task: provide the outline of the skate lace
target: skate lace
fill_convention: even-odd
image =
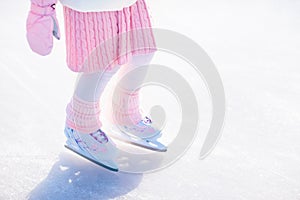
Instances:
[[[74,133],[74,138],[76,142],[79,146],[81,149],[86,150],[98,151],[99,150],[103,152],[106,150],[105,147],[102,147],[98,145],[94,145],[90,146],[84,141],[83,141],[79,135],[75,134]],[[108,141],[108,139],[104,132],[102,132],[99,128],[99,130],[95,132],[90,134],[93,138],[102,144],[107,143]],[[70,132],[75,133],[73,129],[70,130],[72,131]]]
[[[98,131],[90,134],[94,139],[103,144],[108,142],[108,138],[104,132],[99,129]]]

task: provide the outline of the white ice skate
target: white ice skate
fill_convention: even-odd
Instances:
[[[152,127],[152,123],[151,119],[146,116],[145,118],[135,125],[115,125],[117,124],[112,125],[111,130],[109,133],[110,136],[119,140],[132,144],[148,149],[156,151],[163,152],[167,151],[167,147],[161,143],[156,140],[162,136],[162,132],[153,126]]]
[[[92,162],[105,168],[114,171],[118,171],[118,165],[114,161],[117,151],[116,146],[106,135],[101,129],[93,133],[89,134],[84,134],[70,128],[66,126],[64,132],[67,138],[65,146],[66,148],[87,159]]]

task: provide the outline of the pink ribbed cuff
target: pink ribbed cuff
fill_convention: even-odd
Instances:
[[[134,124],[138,123],[142,118],[139,107],[139,90],[134,91],[130,91],[123,89],[119,88],[114,95],[112,104],[113,106],[113,117],[114,123],[121,125],[125,125]]]
[[[66,122],[67,126],[76,130],[83,133],[92,133],[96,131],[101,128],[102,124],[99,119],[100,115],[100,106],[99,102],[91,102],[85,101],[81,99],[74,94],[71,100],[67,106],[66,111],[67,116],[66,117]]]

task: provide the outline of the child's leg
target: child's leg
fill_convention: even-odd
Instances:
[[[141,66],[145,66],[149,65],[155,53],[150,54],[134,55],[131,62],[126,66],[122,67],[118,73],[118,79],[121,79],[120,83],[119,83],[115,93],[113,97],[113,117],[114,123],[121,125],[136,124],[142,119],[139,106],[139,90],[135,90],[140,87],[147,73],[147,68],[144,70],[139,70],[132,74],[127,75],[122,79],[122,76],[129,72],[133,69],[137,68]]]
[[[77,96],[86,101],[90,101],[95,102],[99,101],[103,91],[107,84],[113,76],[117,73],[121,66],[117,65],[118,66],[115,66],[111,69],[107,69],[107,70],[103,72],[89,73],[83,73],[80,77],[78,82],[76,86],[75,93]]]
[[[67,137],[67,146],[74,151],[86,158],[90,159],[107,168],[116,171],[118,170],[118,166],[115,161],[114,161],[117,155],[117,151],[116,146],[110,138],[101,130],[102,124],[100,121],[100,103],[99,101],[105,87],[113,75],[116,73],[120,66],[114,66],[113,70],[107,70],[103,73],[101,72],[89,74],[85,73],[81,75],[78,82],[73,96],[70,102],[67,106],[66,111],[67,112],[65,134]]]
[[[115,66],[110,70],[106,70],[105,72],[89,73],[83,73],[80,77],[78,82],[73,96],[66,109],[67,116],[66,119],[66,124],[68,127],[78,131],[82,133],[92,133],[100,129],[102,125],[99,118],[100,114],[100,103],[99,101],[102,93],[105,87],[114,74],[115,74],[121,66]]]

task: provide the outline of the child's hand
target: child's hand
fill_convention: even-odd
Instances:
[[[46,0],[47,4],[44,0],[31,0],[31,7],[30,11],[28,15],[26,27],[27,33],[27,40],[32,50],[37,53],[44,56],[49,54],[53,47],[53,36],[59,40],[60,38],[60,32],[56,16],[55,9],[55,4],[58,0]]]

